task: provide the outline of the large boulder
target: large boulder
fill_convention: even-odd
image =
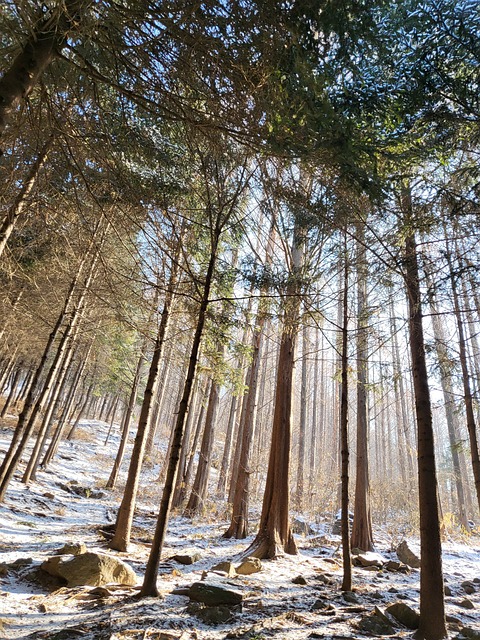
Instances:
[[[406,540],[403,540],[398,546],[396,550],[397,555],[400,561],[405,564],[413,568],[420,568],[420,559],[416,553],[411,549]]]
[[[203,603],[209,606],[230,605],[240,604],[243,599],[243,594],[238,590],[222,582],[206,581],[200,581],[192,584],[188,591],[188,595],[192,600]]]
[[[67,581],[67,586],[72,587],[85,585],[94,586],[99,586],[112,583],[131,585],[136,585],[137,581],[136,575],[132,568],[121,560],[107,554],[88,552],[73,557],[57,556],[51,557],[42,564],[41,568],[52,576],[60,577]]]
[[[386,610],[387,613],[392,616],[399,622],[409,629],[413,630],[418,629],[419,625],[419,614],[413,609],[406,604],[401,602],[395,602],[387,607]]]
[[[376,567],[381,568],[387,562],[380,554],[373,552],[363,552],[353,557],[355,566],[361,566],[366,568],[371,567]]]

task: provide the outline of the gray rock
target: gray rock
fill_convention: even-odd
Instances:
[[[366,552],[360,554],[356,556],[358,562],[360,566],[367,568],[368,567],[376,567],[380,568],[384,565],[386,561],[380,554],[372,552]]]
[[[350,591],[345,591],[342,595],[344,601],[353,604],[360,604],[360,600],[356,594]]]
[[[239,590],[235,589],[228,585],[221,582],[207,581],[200,581],[192,584],[187,593],[191,599],[205,604],[209,606],[230,605],[240,604],[243,599],[243,594]]]
[[[390,605],[386,608],[386,613],[392,616],[399,622],[409,629],[414,630],[418,628],[419,624],[419,614],[414,610],[403,602],[397,602]]]
[[[243,575],[250,575],[254,573],[258,572],[262,570],[262,564],[260,559],[255,557],[248,557],[240,563],[236,568],[236,573]]]
[[[472,627],[462,627],[460,631],[460,634],[464,637],[469,639],[470,640],[480,640],[480,630],[471,628]]]
[[[183,554],[175,555],[171,558],[177,562],[184,565],[189,565],[193,564],[201,559],[201,554],[197,552],[190,554]]]
[[[401,564],[399,561],[390,560],[385,564],[384,568],[389,571],[395,572],[400,570]]]
[[[301,585],[306,585],[307,583],[307,581],[304,576],[300,575],[298,575],[292,579],[292,583],[294,584]]]
[[[188,612],[193,614],[204,623],[210,625],[215,625],[224,624],[232,620],[234,616],[232,611],[238,607],[236,606],[219,605],[215,606],[206,606],[199,603],[191,603],[187,608]]]
[[[452,592],[451,588],[447,585],[445,585],[444,588],[444,595],[447,596],[452,596]]]
[[[461,585],[464,591],[469,595],[470,595],[476,592],[475,586],[473,582],[468,580],[463,582],[462,581]]]
[[[362,617],[358,625],[358,629],[364,633],[374,636],[392,635],[395,630],[388,620],[386,620],[378,616],[375,613],[370,615]]]
[[[312,535],[316,532],[312,528],[306,521],[298,517],[293,519],[292,524],[292,531],[297,534],[302,535],[309,536],[307,535]]]
[[[400,561],[405,564],[413,568],[420,568],[420,559],[411,549],[408,544],[406,540],[403,540],[398,546],[396,550],[397,555]]]
[[[461,607],[465,609],[469,609],[470,610],[475,608],[475,606],[473,602],[469,599],[468,598],[464,598],[463,600],[456,601],[455,605],[456,604]]]
[[[86,585],[97,586],[113,583],[132,585],[137,584],[137,578],[132,568],[121,560],[106,554],[88,552],[69,558],[62,556],[54,556],[50,558],[41,565],[42,569],[51,575],[62,578],[67,581],[69,587]]]

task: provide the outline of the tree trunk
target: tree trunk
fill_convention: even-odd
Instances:
[[[18,195],[13,204],[8,211],[0,228],[0,256],[3,254],[8,240],[12,233],[17,220],[27,205],[29,195],[33,189],[37,181],[40,170],[46,160],[53,141],[53,135],[51,135],[45,143],[40,152],[36,160],[33,164],[24,183]],[[0,129],[1,127],[1,118],[2,104],[0,99]],[[0,97],[1,95],[1,85],[0,87]],[[0,86],[2,81],[0,79]]]
[[[213,378],[212,378],[204,428],[197,469],[190,496],[185,509],[185,515],[191,517],[202,513],[206,496],[210,469],[210,462],[212,450],[216,416],[219,402],[220,384]],[[224,348],[219,351],[220,358],[223,358]]]
[[[348,431],[348,276],[349,269],[348,265],[346,236],[345,232],[344,278],[343,283],[342,310],[341,351],[340,353],[341,363],[340,414],[339,418],[341,455],[341,526],[343,569],[342,591],[352,591],[352,578],[349,521],[349,454]]]
[[[269,461],[259,529],[256,537],[244,555],[249,555],[261,558],[272,558],[282,553],[297,554],[297,549],[289,521],[289,486],[293,378],[295,355],[295,339],[299,318],[301,286],[298,280],[303,266],[304,254],[304,230],[297,220],[295,225],[292,249],[292,265],[289,284],[287,285],[277,371],[275,400]]]
[[[99,222],[95,231],[94,238],[84,256],[77,272],[71,284],[62,310],[50,335],[42,357],[35,373],[22,411],[19,418],[11,443],[0,468],[0,502],[3,501],[9,483],[17,467],[26,445],[32,433],[37,415],[43,407],[59,368],[68,341],[75,324],[78,312],[83,303],[83,297],[86,293],[88,285],[94,272],[99,255],[98,250],[93,259],[85,281],[83,290],[78,301],[73,305],[74,297],[84,264],[90,256],[93,247],[95,236],[100,224]],[[69,312],[71,315],[71,319],[65,330],[58,346],[57,351],[44,383],[43,388],[38,398],[35,397],[37,393],[40,379],[44,372],[52,346],[59,334],[62,325]]]
[[[423,332],[423,321],[416,241],[411,227],[412,221],[410,194],[404,192],[403,197],[408,230],[405,242],[405,282],[408,296],[409,318],[409,331],[418,439],[418,464],[421,554],[420,581],[420,621],[417,637],[426,640],[440,640],[447,637],[444,602],[444,586],[442,570],[442,557],[434,442],[430,395],[426,362]]]
[[[111,489],[115,487],[127,444],[130,428],[131,417],[137,398],[140,380],[145,359],[143,351],[147,345],[143,345],[141,354],[138,361],[130,395],[124,415],[122,420],[121,437],[119,446],[112,470],[105,488]]]
[[[369,457],[368,444],[369,440],[368,425],[368,399],[367,395],[368,373],[368,327],[369,323],[367,301],[367,269],[365,239],[365,223],[361,222],[357,224],[357,331],[356,335],[357,357],[357,421],[356,444],[356,477],[354,507],[354,517],[351,538],[351,546],[366,551],[371,551],[374,547],[370,505]]]
[[[6,399],[4,405],[0,414],[0,418],[4,418],[12,402],[13,397],[16,395],[18,383],[22,372],[22,367],[24,363],[20,362],[17,367],[10,384],[10,389],[9,394]]]
[[[457,415],[455,411],[455,397],[451,369],[451,360],[448,353],[446,335],[435,304],[433,282],[430,274],[426,272],[427,281],[430,291],[430,304],[435,345],[439,365],[441,382],[450,448],[451,453],[460,524],[469,532],[468,516],[466,508],[465,493],[462,477],[458,447],[460,441]]]
[[[242,539],[248,536],[248,507],[249,499],[250,463],[251,451],[254,434],[256,405],[260,366],[261,362],[265,328],[267,318],[264,305],[260,302],[253,339],[253,347],[252,358],[246,378],[249,382],[246,398],[245,417],[242,432],[242,439],[240,448],[238,470],[232,504],[232,514],[230,526],[222,537]]]
[[[42,14],[31,30],[28,38],[8,69],[0,80],[0,138],[3,137],[8,121],[16,108],[30,93],[42,74],[62,48],[70,30],[78,28],[82,18],[91,2],[87,0],[66,0],[55,8]]]
[[[141,591],[141,596],[158,596],[158,590],[156,584],[159,564],[169,516],[181,450],[183,443],[184,430],[192,388],[194,382],[199,350],[205,322],[217,253],[221,229],[218,223],[212,236],[211,251],[205,279],[202,297],[198,314],[197,324],[191,350],[182,399],[179,406],[165,482],[154,536]]]
[[[130,538],[141,470],[145,453],[153,406],[158,380],[159,367],[163,353],[167,328],[170,317],[170,311],[174,296],[174,289],[176,282],[178,270],[177,254],[172,262],[169,284],[165,296],[161,319],[155,344],[143,401],[125,488],[121,504],[118,513],[115,534],[109,544],[110,548],[120,551],[127,551]],[[177,252],[180,247],[178,243]]]
[[[302,333],[302,359],[301,382],[300,405],[299,442],[298,451],[297,476],[295,498],[295,506],[297,510],[301,512],[303,508],[305,463],[306,446],[307,407],[308,403],[307,386],[308,362],[307,356],[308,352],[308,332],[305,324]]]
[[[197,418],[194,436],[188,455],[188,462],[185,460],[186,465],[184,473],[177,487],[177,478],[175,490],[176,494],[172,500],[172,505],[178,508],[183,505],[186,499],[187,493],[193,473],[194,465],[194,459],[198,446],[202,432],[208,398],[208,391],[210,382],[207,377],[204,389],[202,393],[200,402],[201,406]],[[182,446],[182,453],[187,444],[186,440]]]

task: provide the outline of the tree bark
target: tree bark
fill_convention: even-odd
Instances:
[[[18,218],[26,207],[28,201],[28,197],[32,191],[36,183],[42,166],[44,165],[53,142],[53,133],[47,140],[43,146],[37,158],[33,164],[19,193],[13,204],[8,211],[0,228],[0,257],[2,254],[12,233]],[[0,130],[1,128],[1,94],[0,92]]]
[[[341,458],[341,527],[343,570],[342,591],[352,591],[352,578],[349,521],[349,454],[348,431],[348,281],[349,269],[347,255],[346,233],[345,232],[344,260],[343,271],[344,273],[342,303],[341,348],[340,356],[341,362],[340,417],[339,415]]]
[[[445,229],[446,253],[450,276],[450,281],[459,342],[459,356],[461,367],[467,430],[469,435],[471,460],[478,507],[480,511],[480,461],[479,448],[476,424],[473,405],[473,397],[470,382],[470,377],[465,337],[464,324],[461,311],[456,276],[454,272],[453,264],[446,230]]]
[[[178,467],[189,403],[197,365],[199,351],[205,322],[217,253],[221,230],[218,219],[215,229],[212,234],[211,251],[204,284],[195,333],[192,345],[182,399],[179,406],[165,482],[155,531],[150,554],[147,563],[144,579],[141,590],[141,596],[158,596],[158,590],[156,584],[159,564],[168,521]]]
[[[367,385],[368,381],[368,318],[367,295],[367,269],[365,239],[365,223],[361,222],[357,224],[357,331],[356,336],[357,358],[357,421],[356,444],[356,476],[354,506],[354,517],[351,538],[351,546],[366,551],[372,551],[374,546],[370,504],[369,458],[368,407]]]
[[[405,190],[402,196],[407,226],[407,235],[405,241],[405,282],[408,296],[410,345],[418,438],[418,464],[421,554],[420,581],[420,619],[417,637],[426,640],[440,640],[447,637],[444,602],[444,586],[442,568],[442,557],[433,428],[430,395],[426,362],[423,332],[423,321],[417,252],[415,237],[412,227],[413,223],[409,190]]]
[[[120,551],[127,551],[130,539],[134,513],[140,477],[140,473],[144,458],[150,425],[151,417],[158,379],[159,368],[164,348],[166,334],[170,315],[170,311],[174,296],[174,289],[176,282],[178,270],[177,255],[172,262],[169,284],[165,296],[158,333],[156,339],[142,406],[124,493],[118,513],[115,533],[109,544],[110,548]]]
[[[62,48],[70,31],[76,30],[81,23],[82,17],[92,0],[66,0],[63,3],[41,15],[32,29],[22,48],[0,80],[0,138],[3,137],[8,121],[21,101],[27,98],[42,74]]]

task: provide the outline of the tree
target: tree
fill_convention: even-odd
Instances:
[[[364,222],[360,221],[356,224],[357,238],[357,249],[356,264],[358,277],[357,282],[357,334],[356,338],[357,350],[357,423],[356,446],[356,476],[354,510],[354,517],[352,529],[351,544],[352,548],[357,548],[367,551],[373,550],[373,537],[370,508],[369,464],[368,441],[368,418],[367,414],[368,402],[367,394],[368,348],[368,322],[367,277],[366,251]]]
[[[415,232],[415,219],[409,188],[404,185],[402,195],[402,207],[405,218],[405,283],[408,297],[409,319],[409,333],[415,400],[415,408],[418,436],[418,466],[421,558],[420,577],[420,617],[418,637],[427,640],[440,640],[447,637],[445,618],[443,578],[441,552],[441,541],[435,455],[431,405],[424,345],[422,303]]]

